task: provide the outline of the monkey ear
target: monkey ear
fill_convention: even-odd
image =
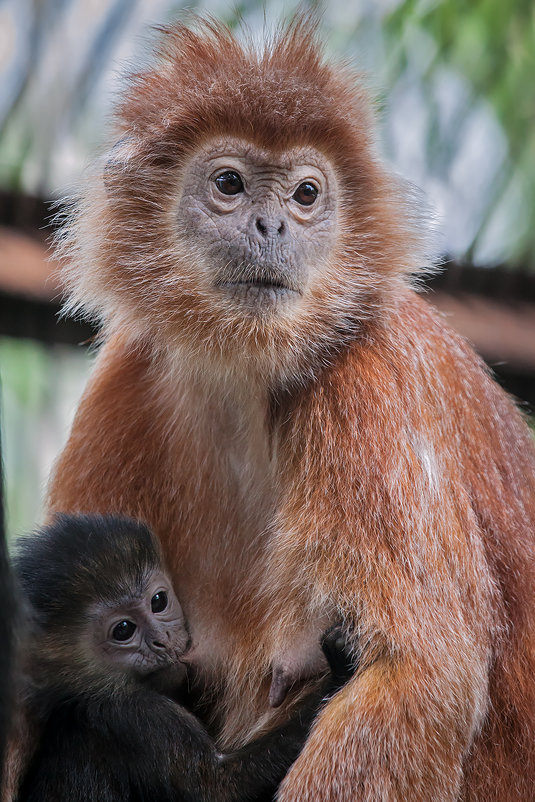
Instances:
[[[103,171],[103,181],[108,195],[115,195],[125,191],[125,177],[129,173],[136,174],[140,180],[148,178],[148,170],[154,178],[155,171],[172,169],[179,163],[179,149],[174,143],[161,140],[145,140],[133,135],[125,135],[116,142],[105,157],[105,163]]]
[[[117,182],[121,180],[127,171],[139,163],[141,154],[141,149],[139,140],[132,135],[125,135],[114,144],[107,155],[103,171],[103,179],[106,190],[108,194],[113,194],[119,186]]]

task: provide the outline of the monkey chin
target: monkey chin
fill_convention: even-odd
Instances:
[[[179,660],[176,660],[147,674],[143,681],[154,690],[165,695],[174,696],[179,689],[186,683],[187,677],[187,668],[185,664]]]

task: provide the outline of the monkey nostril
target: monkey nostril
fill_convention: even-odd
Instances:
[[[277,234],[282,235],[285,233],[286,227],[284,220],[278,220],[269,218],[267,219],[258,216],[255,221],[256,228],[264,238]]]
[[[162,642],[155,640],[153,642],[153,646],[159,649],[164,649],[166,648],[164,644]]]

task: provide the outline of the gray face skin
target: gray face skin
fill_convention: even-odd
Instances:
[[[95,604],[88,617],[91,629],[91,649],[99,664],[115,671],[128,673],[140,679],[149,679],[159,686],[167,684],[177,686],[185,677],[185,665],[179,660],[188,647],[189,639],[181,606],[166,575],[159,571],[150,574],[142,593],[113,603],[99,602]]]
[[[310,147],[296,147],[278,155],[236,138],[212,140],[199,150],[185,166],[181,181],[182,190],[177,207],[178,232],[209,267],[210,275],[202,277],[217,292],[253,312],[276,308],[282,304],[298,303],[328,259],[335,241],[337,188],[334,169],[324,155]]]

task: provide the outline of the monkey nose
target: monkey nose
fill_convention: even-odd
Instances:
[[[156,636],[152,638],[150,642],[150,646],[154,652],[159,652],[168,650],[169,640],[169,634],[166,632],[159,632]]]
[[[286,232],[286,223],[282,218],[275,216],[264,215],[262,216],[257,216],[254,222],[255,228],[262,238],[265,239],[273,238],[283,236]]]

